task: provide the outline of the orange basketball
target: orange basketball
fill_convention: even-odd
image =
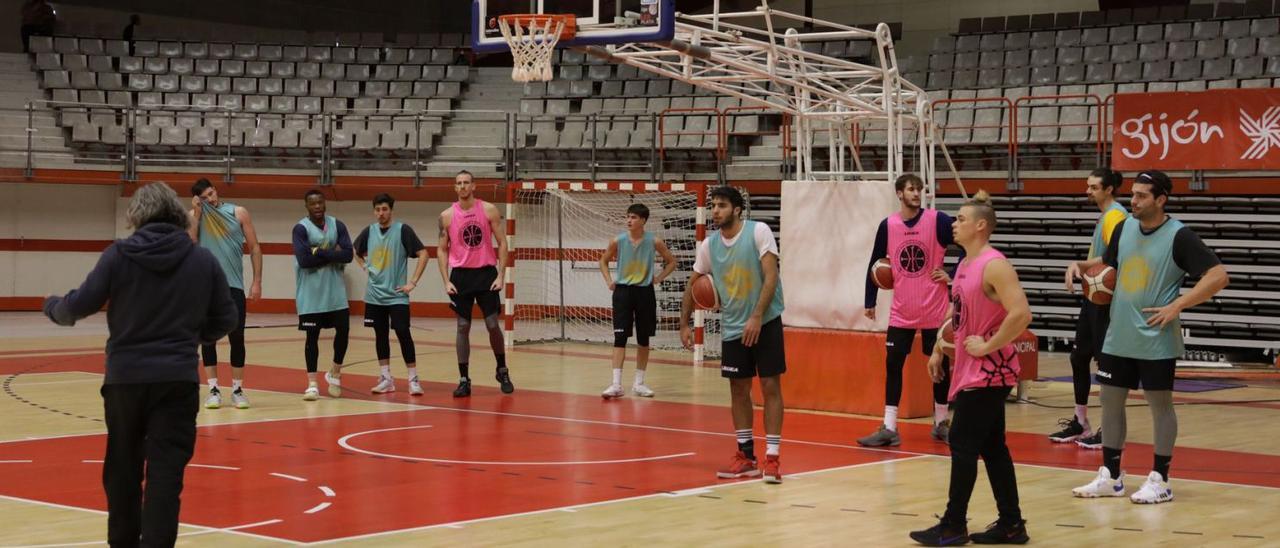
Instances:
[[[692,283],[692,296],[694,307],[700,310],[717,310],[721,304],[711,276],[709,275],[704,275],[699,277]]]
[[[880,288],[886,290],[892,290],[894,286],[892,267],[888,258],[880,258],[873,267],[871,274],[873,282]]]
[[[1114,293],[1116,282],[1116,272],[1113,267],[1100,263],[1088,269],[1081,277],[1081,284],[1084,295],[1089,301],[1097,305],[1109,305]]]
[[[940,346],[945,356],[953,360],[955,359],[955,337],[952,322],[949,318],[939,330]]]

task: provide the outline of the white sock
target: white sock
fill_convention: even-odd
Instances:
[[[232,386],[232,390],[234,391],[232,392],[241,390],[242,386],[242,380],[238,379],[233,379]]]
[[[387,365],[381,365],[380,368],[381,376],[385,378],[391,378],[391,369],[389,364]]]
[[[934,425],[939,424],[943,421],[947,419],[948,411],[948,405],[944,404],[940,404],[934,403]]]
[[[635,378],[634,385],[643,385],[645,378],[645,370],[636,370],[635,374]]]
[[[418,379],[417,371],[416,367],[407,367],[407,372],[409,380],[413,381]]]
[[[1087,414],[1088,405],[1075,405],[1075,416],[1077,420],[1084,428],[1086,432],[1091,430]]]
[[[309,388],[313,388],[317,387],[317,382],[315,381],[308,381],[308,386]]]
[[[781,435],[766,435],[766,456],[778,456],[781,442]]]
[[[611,369],[612,373],[612,385],[620,385],[622,376],[622,369],[620,368]]]
[[[209,377],[207,383],[208,381],[208,386],[212,389],[217,389],[218,387],[218,382],[216,377]]]
[[[896,431],[896,423],[898,415],[898,406],[885,406],[885,412],[883,424],[887,429]]]

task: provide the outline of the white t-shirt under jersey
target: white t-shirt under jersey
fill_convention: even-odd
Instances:
[[[771,253],[777,256],[779,251],[771,229],[768,225],[762,222],[756,222],[753,236],[760,257],[763,258],[766,254]],[[711,259],[709,246],[705,240],[697,245],[695,262],[693,266],[694,271],[706,275],[711,273]],[[716,231],[715,237],[720,237],[725,246],[733,246],[742,235],[741,231],[732,238],[724,238],[721,231]]]

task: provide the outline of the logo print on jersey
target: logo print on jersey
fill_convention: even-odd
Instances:
[[[1135,293],[1145,290],[1152,274],[1151,269],[1144,256],[1135,255],[1127,258],[1121,266],[1119,277],[1119,284],[1126,292]]]
[[[954,293],[951,300],[953,309],[952,324],[953,333],[959,331],[963,326],[962,302],[959,293]]]
[[[482,244],[483,234],[482,229],[478,223],[472,222],[462,228],[461,235],[464,245],[470,248],[477,248]]]
[[[923,274],[927,256],[925,250],[919,241],[909,241],[900,246],[897,251],[897,255],[898,265],[906,276],[911,277],[917,277]]]
[[[391,252],[386,246],[378,246],[370,255],[369,266],[369,270],[376,273],[387,270],[390,265],[391,259]]]

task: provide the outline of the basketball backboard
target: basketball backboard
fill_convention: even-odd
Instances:
[[[573,14],[576,18],[576,35],[571,39],[561,41],[556,47],[579,45],[603,45],[636,42],[658,42],[670,40],[674,34],[674,0],[473,0],[472,15],[472,48],[477,52],[484,53],[506,51],[510,49],[499,30],[497,19],[501,15],[524,14]]]

